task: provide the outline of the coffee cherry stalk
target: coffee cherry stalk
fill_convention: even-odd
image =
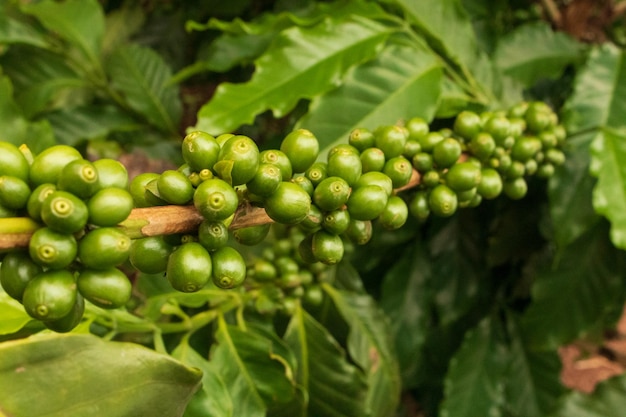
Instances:
[[[26,312],[55,332],[69,331],[81,321],[86,301],[104,309],[124,307],[131,298],[132,286],[128,271],[163,275],[176,291],[195,292],[207,288],[255,290],[254,308],[261,313],[272,314],[279,310],[289,311],[298,298],[313,306],[321,303],[320,283],[326,279],[325,268],[343,260],[346,245],[363,245],[371,241],[374,222],[391,231],[404,227],[410,215],[424,223],[430,216],[449,217],[462,208],[471,208],[503,194],[514,201],[526,196],[529,176],[549,178],[564,161],[563,145],[567,135],[554,112],[543,102],[522,102],[505,111],[477,113],[463,110],[448,127],[435,130],[418,116],[397,125],[353,129],[346,143],[332,147],[325,158],[320,158],[320,144],[312,132],[301,128],[286,135],[279,148],[261,151],[250,137],[226,134],[217,137],[195,130],[182,140],[181,151],[185,163],[175,170],[141,174],[129,181],[125,167],[113,159],[88,161],[70,146],[56,145],[34,156],[28,149],[0,141],[0,283],[9,296],[23,303]],[[246,258],[237,248],[265,243],[264,254]]]

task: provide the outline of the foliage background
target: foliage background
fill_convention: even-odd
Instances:
[[[557,348],[580,338],[598,342],[620,315],[625,297],[626,201],[626,89],[623,2],[528,2],[519,0],[363,1],[144,1],[48,0],[31,2],[6,0],[0,3],[0,139],[40,150],[56,142],[73,145],[92,157],[124,157],[138,151],[179,165],[179,142],[187,129],[202,129],[214,134],[235,131],[250,135],[264,148],[275,147],[292,128],[305,127],[316,133],[325,149],[344,140],[352,128],[392,124],[419,115],[438,127],[447,127],[462,108],[482,111],[503,109],[520,100],[544,100],[556,110],[568,132],[567,161],[548,182],[532,181],[527,198],[514,202],[501,198],[449,218],[412,223],[394,233],[376,230],[374,241],[353,251],[347,261],[327,271],[322,309],[301,304],[272,320],[244,308],[259,294],[206,289],[195,295],[175,294],[158,277],[134,276],[137,299],[127,310],[106,311],[90,306],[86,320],[72,335],[25,338],[41,331],[6,294],[1,294],[0,410],[17,415],[83,415],[105,407],[110,415],[127,415],[128,409],[188,416],[411,416],[414,400],[426,416],[618,416],[626,401],[625,377],[618,376],[600,385],[591,396],[569,391],[560,383]],[[103,395],[92,387],[119,378],[119,374],[136,375]],[[130,371],[120,358],[132,353],[142,365]],[[22,381],[12,381],[17,365],[32,369]],[[30,402],[33,388],[41,389],[42,402]],[[94,355],[76,356],[73,350],[82,345]],[[57,395],[57,386],[67,386],[72,396]],[[39,408],[53,403],[54,411]]]

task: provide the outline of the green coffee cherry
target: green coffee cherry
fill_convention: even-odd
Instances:
[[[198,172],[204,169],[212,169],[214,165],[217,161],[220,150],[220,146],[215,138],[211,135],[205,132],[197,131],[193,131],[186,135],[182,143],[182,156],[186,163],[188,164],[192,171]]]
[[[177,290],[183,292],[195,292],[201,289],[209,282],[213,269],[212,257],[206,249],[201,244],[194,242],[182,244],[169,257],[167,265],[166,276],[172,287]]]
[[[73,235],[57,232],[47,227],[43,227],[35,231],[31,237],[29,244],[29,253],[32,260],[39,265],[52,269],[63,269],[73,262],[77,253],[77,242]]]
[[[267,197],[274,193],[282,180],[282,174],[280,168],[273,164],[265,163],[261,163],[253,178],[246,184],[248,190],[254,194],[263,197]]]
[[[173,252],[173,247],[164,240],[162,236],[156,236],[137,239],[132,241],[129,253],[129,260],[132,266],[138,271],[149,274],[156,274],[165,272],[169,255]]]
[[[67,333],[74,329],[82,320],[84,314],[85,306],[84,297],[77,292],[74,305],[68,314],[58,319],[43,321],[44,325],[49,329],[58,333]]]
[[[87,223],[88,217],[88,210],[86,204],[80,199],[74,195],[64,191],[55,191],[48,196],[44,201],[41,207],[41,217],[44,223],[53,230],[64,233],[75,233],[83,229]]]
[[[229,289],[237,287],[241,285],[245,279],[246,275],[246,266],[245,261],[239,252],[230,246],[226,246],[219,249],[212,254],[212,267],[213,265],[212,278],[213,282],[218,288]]]
[[[474,112],[465,110],[467,111],[463,111],[456,116],[453,127],[454,132],[460,136],[470,141],[475,135],[479,133],[482,128],[482,122],[480,116]]]
[[[461,145],[458,140],[451,138],[446,138],[433,147],[432,155],[434,164],[440,169],[448,168],[457,162],[462,152]]]
[[[347,182],[342,177],[331,176],[319,183],[315,188],[313,195],[313,201],[321,210],[328,211],[336,210],[343,206],[347,201],[350,195],[351,189]]]
[[[361,152],[371,147],[375,146],[375,140],[374,133],[368,129],[364,128],[356,128],[351,131],[348,138],[348,143],[353,146]]]
[[[440,217],[448,217],[452,215],[456,212],[458,205],[458,201],[456,193],[449,187],[441,183],[431,190],[428,200],[430,211],[434,214]]]
[[[91,224],[102,227],[114,226],[124,221],[130,214],[133,208],[133,198],[129,192],[121,188],[104,188],[95,193],[87,202],[87,206],[89,214],[88,221]]]
[[[503,184],[502,179],[500,175],[495,169],[489,168],[484,168],[481,172],[481,181],[477,189],[478,194],[484,198],[488,200],[493,199],[497,197],[501,194],[503,188]]]
[[[385,174],[381,172],[375,171],[371,171],[373,172],[364,173],[357,181],[354,185],[354,188],[358,188],[367,185],[378,185],[386,191],[388,195],[391,195],[393,191],[393,183],[391,179]]]
[[[385,208],[378,218],[378,222],[387,230],[396,230],[403,226],[407,222],[409,210],[406,203],[400,196],[391,196]]]
[[[409,136],[409,131],[403,127],[393,125],[379,126],[374,132],[375,146],[383,151],[385,157],[389,159],[402,155]]]
[[[79,197],[82,199],[86,199],[92,196],[99,188],[99,177],[98,172],[92,163],[84,159],[76,159],[67,164],[61,171],[57,183],[57,189],[66,191]]]
[[[503,185],[503,190],[506,195],[513,200],[518,200],[522,198],[527,194],[528,188],[526,180],[522,177],[506,180]]]
[[[480,132],[472,137],[471,141],[469,142],[468,147],[471,153],[480,160],[486,160],[491,157],[494,152],[496,148],[496,143],[493,137],[489,133],[485,132]]]
[[[479,185],[481,180],[481,167],[471,162],[462,162],[454,165],[450,168],[445,176],[446,183],[449,188],[455,191],[466,191]]]
[[[256,173],[260,163],[259,156],[260,152],[256,144],[251,138],[241,135],[235,135],[227,140],[222,146],[219,153],[217,161],[213,167],[213,171],[217,173],[222,179],[234,186],[245,184],[253,178]]]
[[[430,215],[430,207],[429,203],[428,192],[422,190],[417,192],[411,199],[408,206],[410,214],[415,218],[421,221],[425,221]]]
[[[420,117],[414,117],[407,121],[405,126],[409,133],[409,140],[414,140],[419,141],[429,133],[430,129],[427,121]]]
[[[5,175],[1,175],[0,178],[0,205],[10,209],[18,210],[24,208],[26,206],[31,194],[31,190],[27,183],[18,177]]]
[[[107,269],[111,267],[120,265],[128,259],[130,252],[131,241],[129,237],[117,228],[111,227],[102,227],[91,231],[84,236],[78,243],[78,256],[80,261],[86,268],[93,269]]]
[[[311,204],[311,197],[303,188],[294,183],[282,181],[274,194],[264,200],[263,202],[266,212],[271,219],[279,223],[286,224],[296,224],[302,221],[308,215]]]
[[[290,161],[294,172],[299,173],[303,173],[316,161],[319,151],[319,142],[311,131],[304,129],[297,129],[286,136],[281,143],[280,150],[287,156]],[[284,176],[284,179],[289,178]]]
[[[27,252],[21,251],[14,251],[6,254],[0,265],[0,285],[9,296],[19,301],[22,300],[23,293],[27,284],[43,271],[42,267],[33,261]]]
[[[282,178],[285,181],[289,180],[293,174],[293,169],[290,161],[287,155],[283,152],[279,150],[272,149],[268,150],[261,151],[259,158],[261,163],[267,164],[271,164],[276,166],[280,169]]]
[[[367,185],[353,190],[347,202],[347,207],[351,218],[357,220],[372,220],[379,216],[382,212],[387,204],[388,200],[387,192],[379,186],[375,185]]]
[[[382,171],[383,168],[386,161],[386,157],[384,152],[381,149],[374,147],[365,150],[361,152],[360,157],[362,168],[362,172],[365,173],[375,171]]]
[[[345,209],[338,209],[328,212],[324,217],[322,223],[322,228],[326,231],[332,234],[339,235],[345,232],[348,228],[350,224],[350,217],[349,212]]]
[[[229,231],[227,226],[221,221],[208,221],[207,219],[203,220],[198,229],[198,239],[200,244],[206,249],[211,252],[216,250],[226,245],[229,237]]]
[[[233,231],[233,235],[236,241],[242,245],[253,246],[260,244],[266,238],[269,233],[272,224],[267,223],[269,224],[265,224],[240,228]]]
[[[390,178],[392,182],[394,188],[399,188],[404,186],[409,183],[412,175],[413,168],[411,162],[402,156],[398,156],[390,159],[386,162],[382,172]]]
[[[98,189],[111,188],[116,188],[127,189],[129,182],[128,173],[126,167],[121,163],[113,159],[103,158],[93,162],[93,165],[97,171],[98,175]]]
[[[369,242],[373,234],[372,222],[369,220],[364,221],[351,218],[350,223],[347,230],[345,231],[345,235],[353,242],[358,245],[363,245]]]
[[[541,141],[537,137],[533,136],[525,136],[517,139],[511,150],[511,157],[515,160],[522,162],[525,162],[535,157],[536,154],[541,150],[542,146]]]
[[[169,203],[179,205],[184,205],[192,200],[194,193],[194,189],[189,178],[179,171],[173,170],[165,170],[156,181],[159,197]]]
[[[27,160],[17,146],[7,142],[0,141],[0,176],[6,175],[16,177],[26,182],[29,182],[29,176],[30,166]]]
[[[150,182],[158,180],[160,174],[154,173],[142,173],[133,178],[129,186],[129,190],[133,198],[134,203],[135,207],[141,208],[154,206],[148,198],[148,193],[146,190],[146,188]]]
[[[434,148],[437,144],[446,138],[439,132],[430,132],[419,140],[419,142],[423,152],[432,152]]]
[[[77,294],[75,278],[72,273],[66,270],[49,270],[38,275],[28,283],[23,294],[22,302],[28,315],[39,320],[53,320],[60,319],[70,313],[76,301]]]
[[[314,187],[318,185],[323,180],[328,177],[327,170],[327,163],[322,161],[317,161],[310,166],[305,172],[305,176],[310,180]]]
[[[328,265],[333,265],[338,263],[343,258],[344,252],[344,247],[343,242],[339,236],[322,230],[313,233],[311,248],[313,254],[318,261]]]
[[[73,147],[65,145],[55,145],[43,151],[35,157],[30,167],[30,179],[31,185],[36,186],[46,183],[52,183],[56,184],[64,167],[75,160],[83,159],[81,154]]]
[[[312,233],[320,229],[322,225],[324,217],[324,213],[316,205],[312,204],[306,217],[299,223],[299,227],[307,233]]]
[[[202,182],[197,188],[193,197],[194,204],[196,208],[204,218],[210,221],[220,221],[226,219],[235,213],[239,203],[237,193],[228,183],[221,179],[213,178]]]
[[[80,272],[77,278],[77,288],[81,295],[95,305],[105,309],[113,309],[122,307],[130,300],[132,292],[132,284],[126,275],[119,269],[112,267],[111,268],[95,270],[91,269],[85,269]]]
[[[292,177],[291,182],[298,185],[307,192],[308,195],[312,197],[314,192],[314,188],[315,188],[312,183],[306,176],[302,175],[297,175],[299,176]]]
[[[432,170],[434,167],[434,161],[432,155],[429,153],[424,152],[420,152],[413,156],[412,160],[412,164],[415,169],[422,173]]]
[[[328,156],[327,165],[327,175],[330,177],[341,177],[350,185],[354,184],[358,179],[362,173],[362,166],[360,156],[357,150],[352,151],[345,147],[341,148],[335,147],[335,151],[331,150]]]

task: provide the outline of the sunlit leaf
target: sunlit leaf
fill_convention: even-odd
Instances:
[[[182,112],[182,106],[176,85],[169,85],[168,82],[171,76],[171,70],[162,57],[149,48],[132,44],[117,49],[112,53],[107,62],[107,70],[111,77],[112,84],[124,97],[130,106],[144,117],[154,126],[165,132],[174,133],[178,132],[178,125]]]
[[[328,149],[341,142],[346,142],[350,131],[357,127],[373,129],[380,125],[391,124],[417,116],[430,121],[434,115],[441,86],[441,69],[432,54],[414,47],[391,45],[383,49],[376,59],[356,68],[347,75],[342,86],[313,100],[306,116],[299,121],[298,126],[306,128],[316,133],[322,148]]]
[[[223,83],[219,86],[213,98],[201,108],[198,114],[198,123],[195,128],[217,134],[231,131],[244,124],[252,123],[255,116],[267,110],[272,110],[275,117],[281,117],[293,108],[300,99],[313,97],[326,92],[339,84],[346,71],[351,67],[372,58],[389,34],[389,28],[368,19],[354,17],[337,23],[329,19],[311,28],[293,27],[282,32],[267,51],[255,62],[256,70],[250,81],[240,84]]]
[[[32,320],[25,311],[23,306],[17,301],[11,298],[0,288],[0,335],[2,335],[14,333],[23,328],[26,324]]]
[[[520,26],[500,39],[493,57],[496,66],[507,74],[521,81],[526,87],[530,86],[542,78],[559,78],[566,66],[577,62],[582,56],[582,45],[562,32],[556,32],[545,22],[536,22]]]
[[[324,286],[325,291],[329,294],[344,320],[348,323],[349,328],[348,343],[348,350],[352,358],[366,373],[368,380],[368,390],[365,402],[367,415],[373,417],[383,417],[388,416],[394,412],[398,404],[400,395],[400,372],[388,329],[389,321],[369,295],[337,290],[330,286]]]
[[[199,386],[202,375],[200,370],[188,367],[166,355],[159,354],[150,349],[132,343],[108,342],[91,335],[61,335],[53,334],[33,336],[29,338],[0,344],[0,411],[12,416],[45,417],[96,417],[105,414],[109,417],[120,417],[134,415],[173,417],[182,416],[187,403]]]
[[[104,13],[97,0],[69,0],[62,2],[58,2],[51,0],[45,0],[40,2],[30,3],[24,6],[24,11],[36,17],[46,28],[78,48],[89,64],[96,68],[100,68],[100,54],[104,30]]]
[[[44,36],[32,27],[9,16],[4,9],[5,5],[0,5],[0,44],[13,44],[18,43],[31,45],[41,48],[45,48],[49,47],[49,44]]]
[[[202,383],[201,387],[191,399],[185,411],[184,417],[201,417],[209,415],[212,417],[233,417],[233,404],[229,393],[219,374],[214,370],[213,366],[184,340],[172,351],[172,356],[186,365],[200,369],[202,372]]]
[[[284,337],[286,341],[295,353],[299,364],[296,376],[298,382],[308,393],[308,416],[349,417],[361,417],[366,415],[365,401],[367,389],[365,377],[359,369],[347,361],[345,351],[341,348],[324,327],[301,308],[297,308],[290,321]]]

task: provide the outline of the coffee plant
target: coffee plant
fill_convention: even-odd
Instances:
[[[619,375],[599,384],[591,395],[574,391],[561,383],[559,348],[576,341],[599,345],[620,317],[626,297],[626,145],[626,80],[621,3],[616,4],[600,38],[591,43],[564,30],[557,3],[507,0],[264,1],[185,1],[5,0],[0,3],[0,416],[362,417],[610,416],[626,408],[626,377]],[[158,169],[128,156],[140,154],[167,163]]]

